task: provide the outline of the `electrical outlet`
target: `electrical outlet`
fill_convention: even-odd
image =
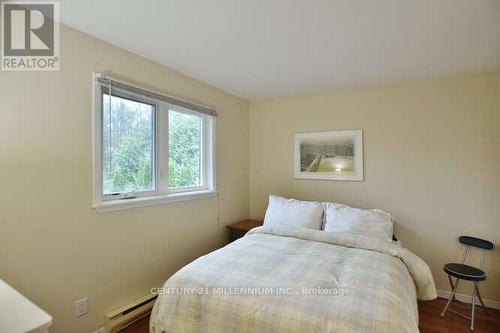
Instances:
[[[75,304],[75,308],[76,316],[81,316],[87,313],[88,313],[88,300],[87,298],[83,298],[81,299],[76,301]]]

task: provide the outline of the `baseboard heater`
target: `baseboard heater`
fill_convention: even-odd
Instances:
[[[137,321],[146,316],[151,312],[155,301],[158,295],[154,294],[150,294],[139,299],[121,308],[111,312],[106,315],[106,333],[113,333],[118,332]]]

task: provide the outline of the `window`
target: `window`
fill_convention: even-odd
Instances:
[[[109,195],[142,191],[150,191],[155,190],[154,168],[155,162],[155,144],[154,140],[155,132],[155,121],[156,105],[127,98],[112,93],[111,98],[108,92],[102,92],[102,139],[103,145],[102,149],[103,155],[102,165],[103,181],[103,195]],[[109,105],[111,100],[111,108]]]
[[[202,119],[199,115],[186,113],[173,110],[169,110],[169,127],[168,131],[169,135],[169,143],[168,147],[169,155],[169,187],[177,189],[185,187],[197,187],[201,186],[202,153],[201,143],[202,145]]]
[[[215,118],[214,111],[203,107],[136,87],[96,74],[94,81],[94,206],[99,211],[105,211],[196,198],[215,194],[214,181],[213,151]]]

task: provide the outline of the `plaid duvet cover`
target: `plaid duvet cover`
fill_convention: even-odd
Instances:
[[[160,290],[160,294],[151,315],[150,333],[175,332],[383,332],[418,332],[418,322],[417,299],[428,300],[438,297],[429,267],[415,254],[395,243],[364,237],[283,226],[264,227],[252,230],[244,237],[187,265],[171,277]]]

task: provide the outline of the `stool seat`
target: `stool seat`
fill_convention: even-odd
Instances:
[[[486,273],[482,270],[468,265],[457,263],[449,263],[445,264],[443,268],[446,273],[452,276],[462,279],[472,281],[482,281],[486,279]]]

